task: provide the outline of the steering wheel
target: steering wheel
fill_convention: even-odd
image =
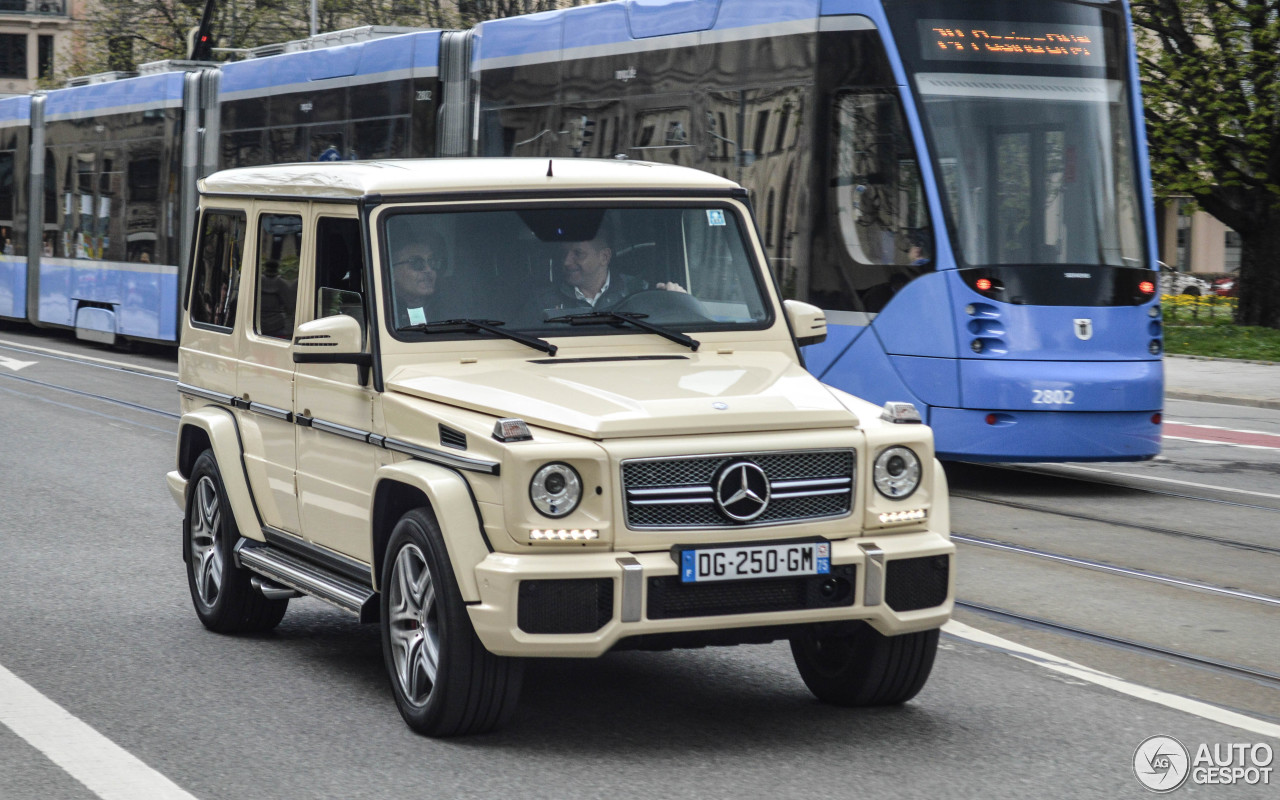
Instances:
[[[687,293],[657,289],[647,289],[635,293],[625,298],[610,310],[626,313],[647,314],[647,321],[657,324],[676,322],[701,322],[710,321],[710,317],[699,300]]]

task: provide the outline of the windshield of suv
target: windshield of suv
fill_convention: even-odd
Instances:
[[[429,324],[454,320],[483,320],[487,326],[548,336],[668,333],[764,327],[770,320],[760,280],[744,236],[745,224],[730,205],[709,203],[697,206],[530,205],[525,208],[391,211],[383,217],[382,228],[388,324],[398,338],[413,341],[460,331]],[[468,335],[493,334],[471,324]]]

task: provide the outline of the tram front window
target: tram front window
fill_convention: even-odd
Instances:
[[[1141,266],[1144,252],[1132,130],[1131,98],[1127,86],[1124,21],[1118,4],[1086,4],[1056,0],[1032,3],[1006,0],[978,5],[941,0],[886,3],[904,62],[908,65],[927,132],[959,266],[1066,265]]]

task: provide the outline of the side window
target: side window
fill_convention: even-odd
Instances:
[[[285,214],[262,214],[259,218],[255,331],[260,335],[289,340],[293,335],[303,226],[301,216]]]
[[[209,211],[204,214],[196,253],[189,304],[191,320],[195,323],[230,328],[234,323],[241,273],[246,225],[244,213],[227,211]]]
[[[317,219],[316,238],[316,318],[341,314],[353,316],[364,326],[366,318],[365,302],[365,268],[358,220],[350,218],[321,217]]]
[[[926,270],[932,261],[932,233],[923,188],[920,167],[896,91],[867,90],[843,93],[836,98],[834,113],[836,151],[834,161],[833,211],[844,250],[861,274],[854,279],[864,309],[872,313],[881,310],[898,290]]]

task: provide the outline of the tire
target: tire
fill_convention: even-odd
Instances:
[[[1188,296],[1197,297],[1201,296],[1202,292],[1199,288],[1194,286],[1186,287],[1182,292],[1182,294]]]
[[[442,737],[482,733],[503,725],[515,710],[522,682],[523,661],[489,654],[476,636],[465,608],[438,525],[431,511],[423,508],[408,511],[394,527],[382,570],[380,623],[385,664],[400,713],[411,729],[424,735]]]
[[[913,698],[927,682],[935,657],[939,638],[939,629],[885,637],[864,622],[851,634],[823,636],[813,627],[791,638],[791,649],[800,675],[812,693],[822,702],[845,707],[882,706],[901,704]]]
[[[222,633],[255,632],[267,631],[278,625],[287,609],[288,600],[269,600],[251,585],[251,573],[236,566],[232,550],[240,538],[226,496],[225,487],[212,451],[207,449],[196,460],[189,480],[184,530],[188,582],[196,612],[207,629]]]

